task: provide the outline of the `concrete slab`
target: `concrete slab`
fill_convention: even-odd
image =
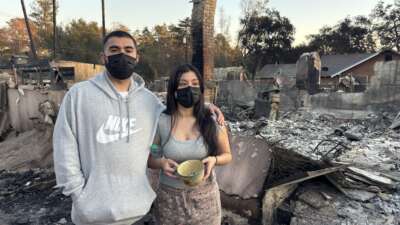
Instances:
[[[225,166],[217,167],[216,172],[219,185],[221,190],[227,194],[240,196],[242,198],[246,199],[259,197],[262,193],[265,180],[266,179],[272,156],[272,152],[268,144],[264,140],[253,137],[248,137],[236,136],[231,139],[231,144],[233,159],[231,163]]]

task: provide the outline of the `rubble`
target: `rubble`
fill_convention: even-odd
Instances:
[[[270,185],[266,190],[266,197],[280,184],[295,188],[288,178],[292,175],[301,179],[301,171],[296,171],[297,169],[314,172],[317,170],[293,165],[297,163],[293,157],[290,161],[287,155],[296,154],[300,156],[311,165],[315,165],[325,168],[334,165],[342,165],[349,168],[323,176],[322,188],[315,190],[311,187],[306,187],[303,183],[294,191],[282,196],[287,199],[274,200],[264,204],[265,206],[277,203],[274,207],[278,207],[275,212],[267,212],[275,217],[275,223],[279,223],[280,217],[276,218],[278,213],[283,213],[284,217],[292,218],[282,224],[300,225],[311,224],[398,224],[400,216],[400,191],[399,187],[400,173],[400,136],[397,130],[388,129],[394,117],[386,112],[380,115],[370,114],[366,119],[350,120],[338,119],[331,115],[314,112],[298,111],[284,114],[280,121],[271,121],[264,119],[227,122],[233,135],[244,136],[252,136],[266,141],[273,149],[274,158],[278,158],[279,166],[287,166],[277,173],[290,169],[294,174],[284,174],[281,178],[287,177],[280,182]],[[303,182],[312,186],[316,180]],[[282,156],[287,158],[282,162]],[[280,198],[274,193],[275,198]],[[270,170],[270,174],[274,173]]]
[[[347,224],[351,225],[372,224],[380,225],[385,224],[397,225],[399,222],[399,210],[400,198],[398,193],[393,195],[386,200],[382,200],[378,195],[372,196],[365,202],[357,201],[349,201],[347,197],[343,195],[325,182],[321,181],[313,181],[315,182],[304,183],[298,188],[297,193],[293,200],[290,201],[291,207],[294,207],[293,215],[290,225],[312,225],[329,224],[338,225]],[[332,196],[332,199],[323,204],[321,202],[326,201],[319,198],[320,189]],[[313,202],[316,204],[321,207],[312,206]],[[304,198],[305,194],[308,198]]]
[[[400,128],[400,112],[399,112],[396,117],[393,121],[393,122],[389,128],[391,129],[395,129]]]
[[[229,211],[223,209],[222,212],[223,218],[222,216],[222,221],[221,225],[247,225],[249,224],[248,219],[247,219]]]
[[[346,191],[348,196],[353,199],[359,201],[363,202],[367,202],[372,199],[376,196],[376,193],[369,192],[369,191],[353,189],[347,189]]]
[[[31,168],[47,168],[51,167],[53,163],[52,152],[52,127],[45,124],[37,125],[37,128],[22,133],[12,132],[7,136],[3,142],[0,142],[0,169],[11,169],[17,171],[23,171],[28,170]]]
[[[53,189],[56,183],[53,171],[44,169],[35,169],[23,172],[19,172],[4,170],[0,170],[0,224],[4,225],[19,224],[32,224],[51,225],[60,224],[73,225],[70,218],[71,199],[63,195],[60,189]]]
[[[344,131],[344,135],[348,140],[353,141],[361,141],[363,137],[361,133],[361,130],[364,128],[361,126],[356,126],[354,127],[349,130],[345,132]]]
[[[378,171],[390,171],[399,170],[400,166],[399,162],[400,158],[400,133],[393,130],[388,130],[391,120],[388,118],[372,115],[368,118],[364,120],[343,120],[337,119],[329,115],[306,112],[291,112],[283,115],[281,120],[277,121],[267,121],[264,117],[257,120],[249,120],[232,122],[228,122],[229,127],[233,135],[248,136],[254,136],[265,140],[272,145],[296,152],[310,159],[319,160],[334,147],[339,144],[343,147],[336,149],[342,153],[335,156],[335,152],[330,152],[326,157],[336,161],[351,163],[361,168],[371,168]],[[337,135],[338,131],[337,124],[342,124],[339,127],[356,127],[358,131],[363,137],[360,141],[350,141],[346,137]],[[261,128],[256,126],[256,124],[262,124]]]

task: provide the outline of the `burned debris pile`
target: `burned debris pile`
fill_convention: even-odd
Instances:
[[[5,170],[0,171],[0,224],[14,224],[18,225],[29,224],[37,224],[60,225],[67,224],[72,225],[69,218],[71,202],[70,198],[63,195],[59,189],[55,189],[54,187],[56,183],[54,174],[52,170],[44,169],[33,169],[20,172]]]
[[[263,118],[228,122],[231,131],[234,136],[250,136],[264,140],[268,143],[272,152],[272,161],[265,184],[265,192],[262,209],[262,224],[289,224],[294,225],[319,224],[398,224],[400,212],[400,131],[397,126],[398,116],[389,113],[371,114],[366,119],[350,120],[336,118],[329,114],[301,111],[284,113],[279,121],[273,121]]]
[[[293,112],[283,115],[281,120],[277,121],[270,121],[263,118],[256,120],[238,121],[229,123],[232,133],[236,135],[256,136],[265,140],[272,145],[278,147],[293,151],[310,159],[317,160],[327,159],[344,163],[352,163],[358,166],[371,168],[378,171],[392,171],[399,170],[400,151],[399,142],[400,133],[398,129],[391,129],[390,127],[395,118],[386,114],[380,116],[373,114],[368,118],[361,120],[350,120],[338,119],[330,115],[306,112]]]

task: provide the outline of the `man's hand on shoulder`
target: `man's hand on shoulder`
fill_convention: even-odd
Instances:
[[[218,107],[211,103],[209,103],[207,104],[209,109],[211,113],[215,114],[217,117],[216,119],[218,124],[221,126],[224,126],[225,124],[225,119],[223,114],[219,107]]]

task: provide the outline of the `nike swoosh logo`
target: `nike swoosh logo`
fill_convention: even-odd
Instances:
[[[128,136],[130,133],[130,136],[131,135],[140,131],[142,129],[140,128],[133,130],[131,129],[129,134],[128,133],[128,131],[122,132],[121,135],[119,133],[113,134],[106,134],[104,130],[104,126],[106,126],[103,124],[98,131],[96,135],[96,138],[97,142],[104,144],[105,144],[117,141]]]

